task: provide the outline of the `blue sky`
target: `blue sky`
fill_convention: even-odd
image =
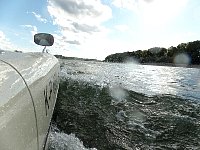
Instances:
[[[40,32],[48,32],[55,36],[55,42],[53,46],[48,48],[51,54],[61,54],[66,56],[75,57],[90,58],[103,59],[108,55],[114,53],[142,49],[142,50],[157,46],[164,47],[177,46],[179,43],[200,40],[200,0],[19,0],[15,1],[7,0],[0,0],[0,49],[11,50],[21,50],[25,52],[34,51],[41,51],[43,48],[33,43],[33,34]]]

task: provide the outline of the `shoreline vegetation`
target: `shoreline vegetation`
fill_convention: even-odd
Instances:
[[[189,64],[191,65],[182,64],[166,63],[137,63],[135,64],[144,65],[159,66],[173,67],[177,67],[192,68],[200,68],[200,65],[193,65]],[[87,59],[83,58],[71,57],[67,57],[60,55],[55,55],[55,57],[59,59],[72,60],[76,60],[89,61],[104,62],[106,61],[102,61],[95,59]],[[117,62],[110,62],[113,63],[119,63]]]
[[[82,58],[74,57],[68,57],[60,55],[54,55],[56,58],[61,59],[74,60],[78,60],[89,61],[93,61],[102,62],[102,61],[95,59]]]
[[[186,43],[182,43],[177,46],[176,47],[172,46],[168,48],[158,47],[154,47],[147,50],[140,50],[129,52],[118,53],[112,54],[106,57],[104,61],[105,62],[127,63],[137,63],[145,65],[154,65],[163,66],[192,67],[199,68],[200,62],[200,41],[195,41]]]

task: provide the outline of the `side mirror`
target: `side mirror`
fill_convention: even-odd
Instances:
[[[39,34],[35,34],[34,37],[34,42],[39,45],[44,46],[45,46],[45,48],[43,49],[43,53],[46,48],[46,45],[47,46],[52,46],[54,42],[54,38],[51,34],[43,33],[37,33]]]

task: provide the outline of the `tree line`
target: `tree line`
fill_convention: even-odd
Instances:
[[[112,54],[106,57],[104,61],[107,62],[116,62],[123,63],[127,61],[128,60],[132,59],[138,62],[139,63],[174,63],[174,58],[178,55],[183,54],[189,57],[189,64],[196,64],[194,65],[200,64],[200,41],[196,41],[186,43],[182,43],[177,46],[176,47],[172,46],[168,48],[158,47],[154,47],[147,50],[140,50],[129,52],[127,52]]]

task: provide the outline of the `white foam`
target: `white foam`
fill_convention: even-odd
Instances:
[[[69,135],[59,131],[55,126],[52,126],[53,129],[52,130],[50,133],[49,138],[49,146],[48,144],[49,150],[53,149],[53,150],[57,149],[55,150],[98,150],[95,148],[86,148],[83,144],[83,142],[78,139],[75,135],[76,134],[71,134]]]

